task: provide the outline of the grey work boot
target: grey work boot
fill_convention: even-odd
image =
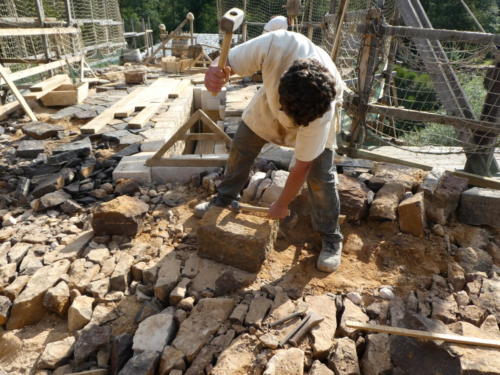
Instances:
[[[321,271],[330,273],[336,271],[340,265],[341,261],[342,247],[342,241],[333,241],[327,238],[323,238],[322,243],[322,249],[319,255],[317,262],[317,269]]]
[[[201,219],[204,215],[213,205],[212,201],[206,201],[208,202],[204,202],[197,204],[194,208],[194,215],[197,217]]]

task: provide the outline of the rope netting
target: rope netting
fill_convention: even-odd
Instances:
[[[29,35],[19,36],[15,33],[0,36],[0,60],[14,72],[31,67],[37,62],[65,59],[72,56],[85,55],[87,60],[98,60],[115,55],[124,47],[123,29],[118,0],[69,0],[66,5],[66,0],[40,0],[41,9],[37,9],[36,0],[0,0],[0,28],[17,29],[42,27],[40,20],[40,10],[43,20],[43,27],[61,30],[50,35]],[[71,26],[77,28],[75,33],[66,33],[64,29],[68,27],[68,18]],[[69,6],[69,18],[67,6]]]
[[[388,145],[419,154],[449,155],[454,154],[481,155],[491,162],[495,158],[500,159],[498,135],[500,111],[500,61],[499,52],[492,38],[447,37],[409,36],[395,32],[389,33],[382,30],[376,34],[376,62],[372,73],[372,83],[368,103],[377,106],[389,107],[400,112],[382,113],[368,109],[363,128],[365,145]],[[343,22],[339,25],[339,16],[343,2],[339,0],[303,0],[298,23],[304,25],[298,30],[311,37],[309,25],[314,24],[313,41],[332,54],[338,29],[341,33],[335,61],[349,89],[358,95],[360,89],[358,80],[360,71],[364,68],[360,62],[365,34],[360,25],[366,24],[369,10],[376,7],[382,14],[381,23],[387,25],[413,26],[414,22],[429,23],[424,11],[414,15],[419,21],[409,19],[405,1],[350,0],[348,4]],[[232,7],[246,8],[246,19],[248,23],[248,38],[261,35],[264,23],[275,15],[286,15],[286,0],[263,2],[255,0],[218,0],[219,17]],[[426,114],[457,118],[474,122],[470,125],[448,118],[443,121],[432,121],[433,117]],[[347,132],[351,131],[352,118],[343,113],[343,129]],[[418,0],[413,0],[413,5],[420,6]]]

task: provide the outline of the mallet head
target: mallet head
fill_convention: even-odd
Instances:
[[[238,29],[242,25],[244,18],[244,13],[241,9],[237,8],[232,8],[226,12],[220,21],[220,29],[225,33],[232,33]]]

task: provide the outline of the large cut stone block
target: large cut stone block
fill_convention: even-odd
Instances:
[[[201,221],[197,232],[199,243],[199,255],[205,257],[236,267],[249,272],[257,272],[266,258],[266,254],[270,251],[277,236],[278,222],[270,220],[266,218],[240,213],[236,214],[229,210],[218,207],[212,207],[205,215]]]
[[[440,179],[435,189],[423,189],[424,192],[426,212],[427,219],[438,224],[445,225],[452,214],[454,213],[458,206],[460,199],[461,193],[467,188],[468,180],[464,178],[453,175],[449,173],[445,173]]]
[[[127,196],[121,196],[108,202],[101,204],[94,212],[92,220],[92,226],[96,235],[119,235],[134,236],[141,231],[143,216],[149,209],[148,205],[139,199]]]
[[[461,222],[471,225],[488,225],[494,227],[500,227],[500,190],[489,189],[474,187],[462,193],[459,210],[459,218]]]
[[[400,203],[398,208],[399,222],[400,228],[402,232],[409,233],[420,238],[424,236],[425,222],[425,214],[424,197],[423,192],[420,192]]]
[[[147,184],[151,183],[151,168],[145,165],[145,163],[148,159],[154,155],[154,152],[142,152],[137,154],[129,156],[123,157],[118,165],[113,172],[113,180],[116,181],[122,178],[127,178],[132,179],[142,184]]]

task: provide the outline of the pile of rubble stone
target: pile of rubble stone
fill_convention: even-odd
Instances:
[[[127,124],[119,121],[100,135],[84,137],[62,125],[9,121],[0,131],[0,325],[6,328],[0,332],[0,375],[4,348],[23,347],[17,333],[41,321],[48,312],[67,322],[67,336],[47,343],[34,364],[33,373],[58,375],[82,372],[88,375],[109,374],[191,374],[311,374],[500,374],[498,350],[438,342],[424,342],[383,333],[368,333],[348,327],[347,322],[373,323],[438,332],[451,332],[474,337],[499,339],[500,305],[500,235],[498,224],[500,195],[493,189],[469,188],[467,180],[451,174],[343,158],[338,158],[338,185],[342,214],[353,224],[379,223],[391,233],[404,232],[425,240],[432,234],[443,238],[450,261],[446,271],[435,275],[429,284],[406,295],[386,284],[371,290],[306,295],[252,274],[199,257],[196,233],[186,228],[176,208],[213,193],[222,176],[216,173],[194,175],[192,185],[141,185],[130,179],[113,181],[112,173],[121,157],[139,153],[141,135],[125,128]],[[290,164],[290,151],[276,149],[258,162],[242,200],[268,206],[279,196],[289,172],[275,167]],[[116,100],[114,90],[92,98],[91,102],[59,111],[53,118],[90,119]],[[318,314],[323,319],[299,340],[283,341],[306,313]],[[307,222],[309,209],[305,190],[291,206]],[[11,373],[28,373],[31,369],[10,366]]]
[[[400,373],[497,374],[500,368],[495,350],[415,340],[381,333],[367,334],[347,327],[346,321],[367,322],[487,338],[499,338],[500,309],[498,295],[500,291],[498,233],[491,229],[449,222],[455,215],[465,183],[458,184],[455,176],[445,175],[436,179],[419,171],[377,165],[369,168],[344,164],[339,183],[343,212],[353,221],[384,219],[390,222],[399,217],[399,224],[403,230],[400,198],[413,199],[407,192],[421,190],[425,207],[414,205],[415,209],[425,209],[434,233],[447,237],[449,252],[454,258],[445,274],[436,274],[427,289],[400,296],[388,285],[363,296],[357,292],[302,296],[273,284],[264,284],[258,291],[244,288],[255,279],[254,275],[198,257],[196,235],[186,232],[171,208],[187,201],[188,188],[167,186],[138,187],[133,181],[108,182],[111,199],[121,185],[131,196],[123,195],[96,206],[69,213],[60,205],[53,205],[45,216],[25,207],[14,208],[3,214],[0,232],[0,322],[9,330],[21,329],[40,320],[47,311],[67,319],[68,336],[62,340],[48,343],[36,364],[38,369],[57,374],[88,370],[87,374],[115,373],[126,374],[380,374],[393,370]],[[314,312],[325,318],[295,347],[282,341],[300,318],[291,319],[279,325],[271,324],[297,311]],[[127,298],[134,298],[142,305],[126,333],[114,334],[114,326],[124,314],[119,304]],[[213,175],[203,183],[211,189],[218,182]],[[267,171],[273,184],[277,185],[276,175],[287,172]],[[150,234],[154,242],[141,242],[140,233]],[[20,340],[6,333],[2,339]]]

